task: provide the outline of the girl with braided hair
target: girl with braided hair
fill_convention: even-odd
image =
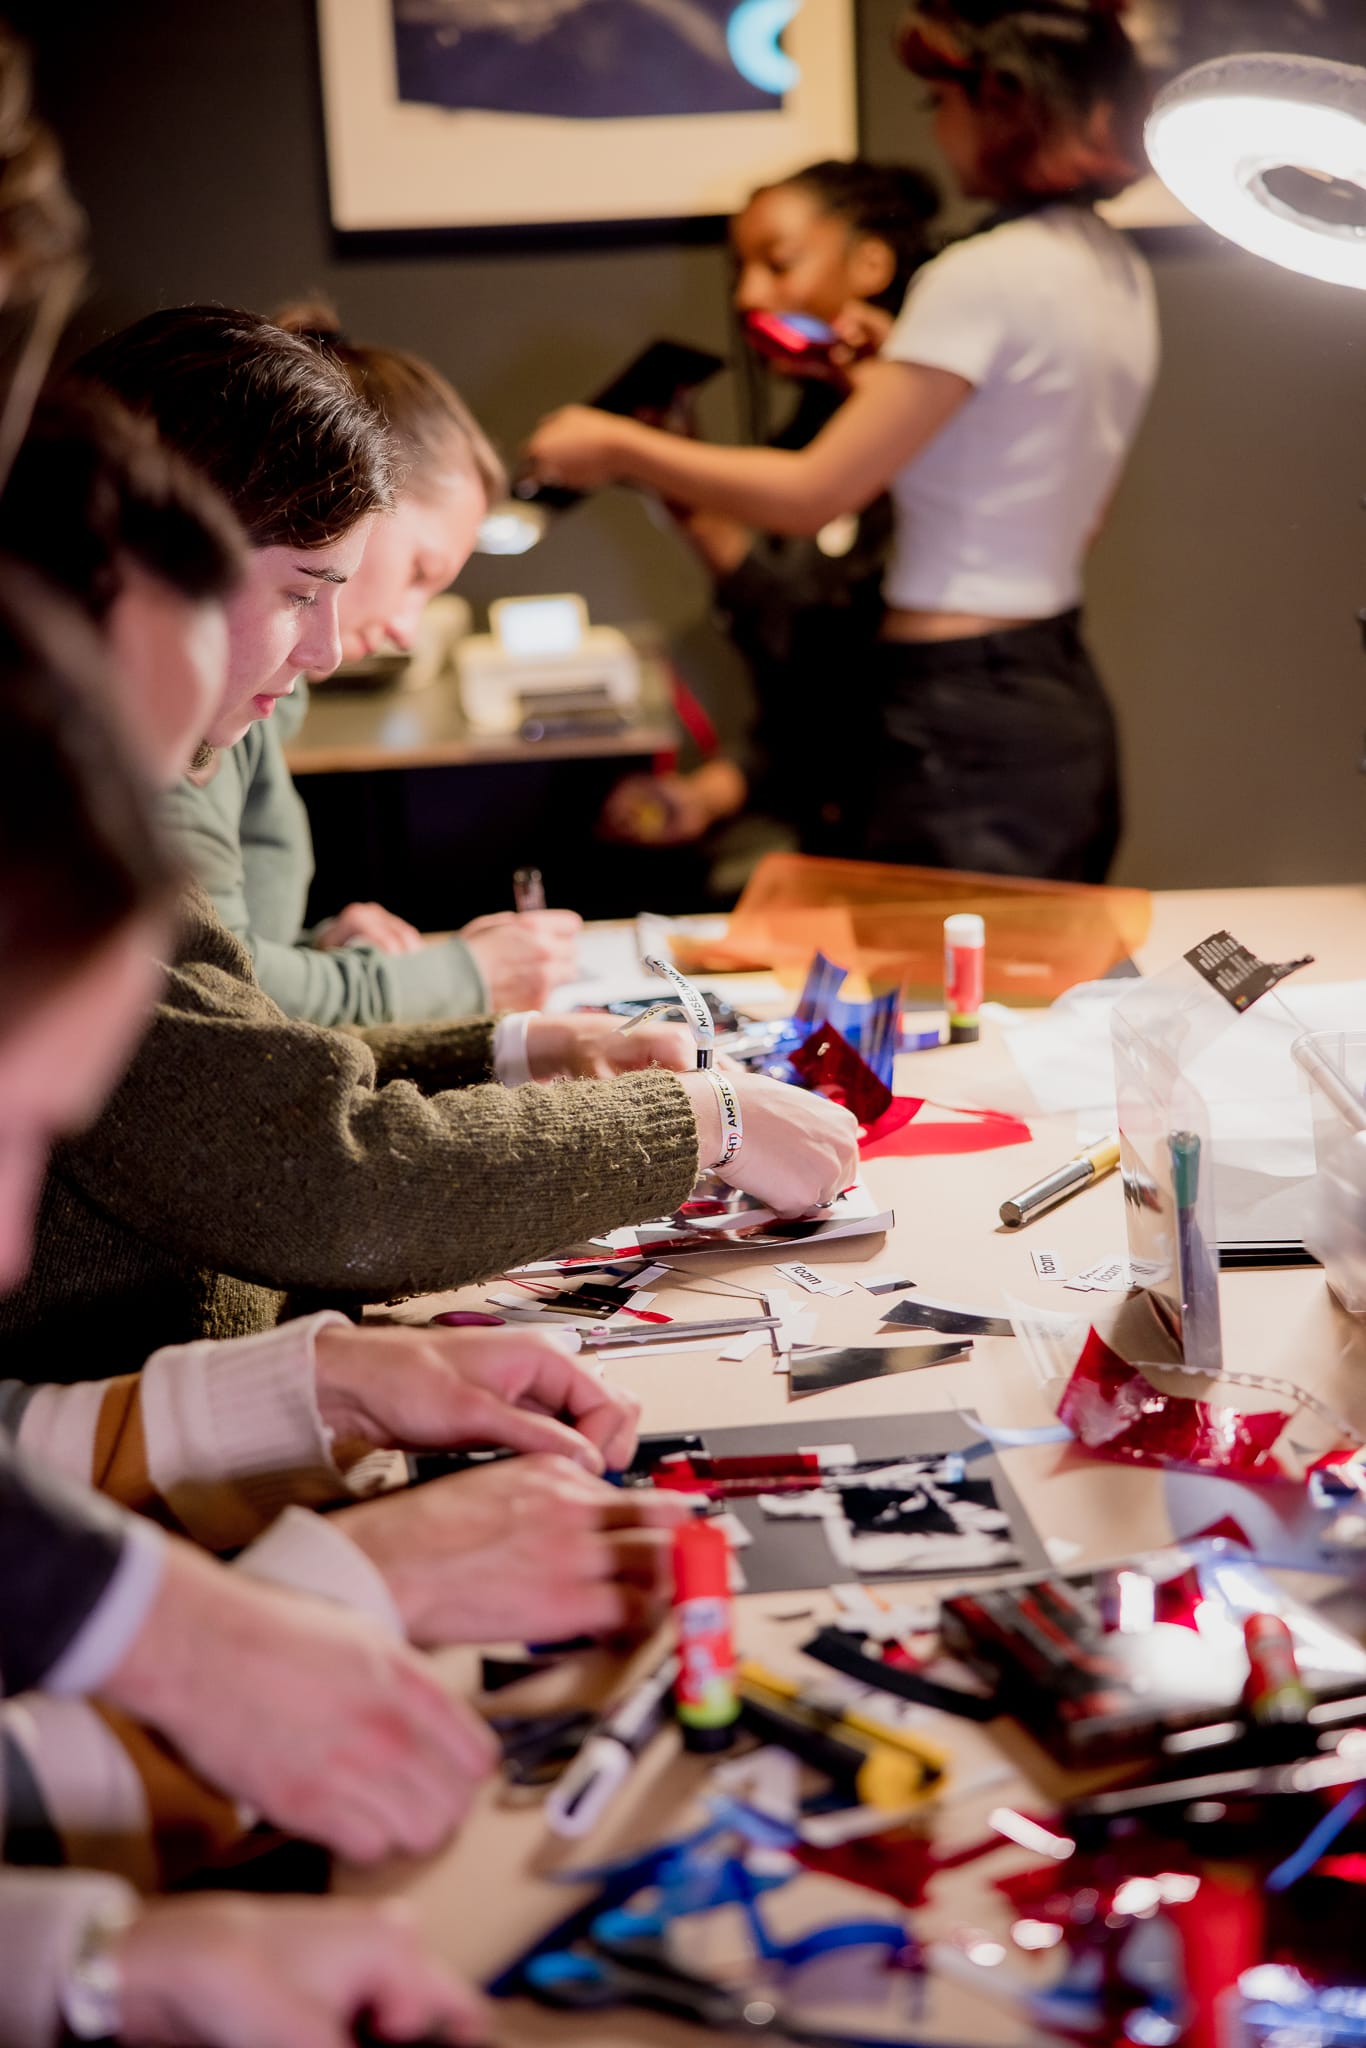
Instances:
[[[683,885],[689,897],[733,894],[747,860],[772,843],[794,843],[810,853],[844,851],[845,777],[832,759],[829,722],[821,716],[832,659],[849,663],[874,644],[882,614],[880,587],[892,530],[891,503],[883,496],[816,536],[761,531],[724,513],[671,506],[676,523],[714,579],[717,617],[749,670],[754,712],[748,729],[688,772],[630,777],[609,798],[602,822],[607,836],[651,846],[696,847],[704,872]],[[806,315],[857,338],[871,322],[888,327],[913,275],[933,251],[929,232],[941,198],[933,181],[921,171],[862,159],[817,161],[755,191],[730,225],[735,314]],[[809,446],[847,396],[843,383],[778,364],[770,379],[750,351],[752,410],[760,420],[783,386],[797,395],[766,445],[794,451]],[[744,808],[754,814],[737,833],[731,823]]]

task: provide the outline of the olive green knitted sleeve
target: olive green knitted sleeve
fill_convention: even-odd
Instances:
[[[493,1018],[486,1016],[441,1023],[397,1023],[364,1027],[355,1034],[373,1056],[378,1083],[407,1079],[428,1093],[493,1080]]]
[[[152,1027],[123,1082],[94,1129],[63,1149],[62,1169],[109,1217],[175,1255],[269,1288],[377,1297],[444,1288],[488,1275],[592,1234],[668,1212],[687,1197],[698,1167],[696,1124],[687,1095],[674,1076],[656,1070],[615,1080],[510,1088],[481,1084],[427,1095],[409,1081],[378,1082],[374,1057],[358,1035],[287,1020],[252,982],[201,961],[172,970]]]

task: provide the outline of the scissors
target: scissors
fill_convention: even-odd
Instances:
[[[559,2010],[587,2012],[628,2004],[662,2012],[710,2031],[728,2030],[800,2044],[800,2048],[900,2048],[894,2036],[870,2037],[811,2029],[796,2021],[762,1990],[732,1990],[669,1962],[660,1944],[648,1939],[615,1942],[591,1937],[573,1947],[543,1952],[530,1960],[523,1973],[525,1988],[537,2001]],[[922,2039],[913,2048],[931,2048]]]
[[[590,1709],[573,1709],[552,1713],[526,1716],[498,1715],[490,1717],[489,1725],[500,1741],[505,1775],[510,1784],[521,1787],[540,1787],[552,1783],[575,1757],[590,1733],[600,1723],[601,1716]]]

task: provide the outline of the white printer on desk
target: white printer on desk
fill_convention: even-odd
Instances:
[[[489,606],[490,633],[464,637],[454,651],[462,706],[470,726],[479,734],[541,737],[552,731],[568,735],[622,730],[629,723],[641,700],[641,663],[627,636],[614,627],[590,626],[584,600],[575,594],[497,600]]]

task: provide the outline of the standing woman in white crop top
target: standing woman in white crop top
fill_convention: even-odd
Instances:
[[[809,534],[891,490],[897,526],[884,588],[887,614],[871,677],[831,674],[832,716],[870,695],[878,732],[870,751],[863,852],[870,858],[1060,879],[1103,881],[1119,839],[1120,801],[1114,717],[1081,635],[1083,563],[1115,491],[1156,375],[1159,346],[1153,283],[1141,256],[1093,210],[1140,175],[1148,82],[1119,18],[1122,0],[920,0],[901,31],[900,56],[936,93],[936,138],[967,193],[997,203],[990,221],[920,270],[878,355],[851,367],[851,396],[816,440],[800,451],[710,447],[576,406],[543,421],[528,450],[542,477],[579,486],[633,481],[679,504],[725,512],[763,530]]]

